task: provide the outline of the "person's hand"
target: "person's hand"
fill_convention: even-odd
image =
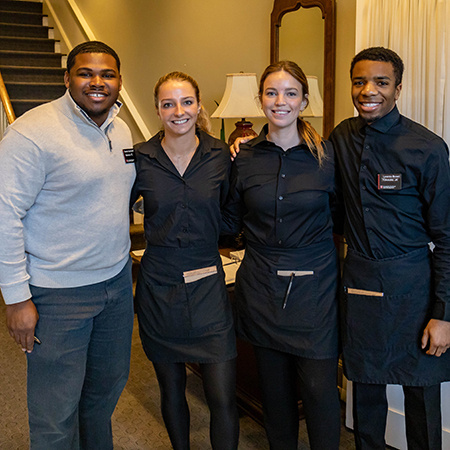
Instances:
[[[423,350],[428,346],[428,350],[425,352],[429,355],[433,355],[438,357],[445,353],[450,346],[450,322],[435,319],[431,319],[428,323],[423,333],[422,339],[421,341]]]
[[[34,346],[34,332],[39,316],[35,306],[31,299],[26,301],[6,306],[6,323],[10,334],[21,348],[25,352],[31,353]]]
[[[249,136],[245,137],[238,137],[230,147],[231,160],[234,161],[234,160],[237,156],[240,150],[239,145],[247,142],[254,138],[254,136]]]

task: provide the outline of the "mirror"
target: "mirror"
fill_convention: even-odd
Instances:
[[[322,131],[318,126],[317,130],[327,139],[334,126],[335,70],[335,0],[275,0],[271,16],[271,64],[281,59],[292,59],[299,62],[307,75],[316,75],[323,82],[319,84],[324,104],[323,123]],[[309,31],[314,22],[317,27],[315,33],[321,35],[316,40],[316,45],[323,45],[323,52],[307,65],[302,62],[304,58],[310,58],[309,53],[303,53],[303,57],[295,57],[301,50],[302,44],[312,48],[305,51],[314,49],[312,43],[314,37],[310,30],[308,40],[304,38],[306,30],[298,29],[296,34],[295,26],[300,27],[302,21],[308,21]],[[297,13],[286,18],[283,22],[283,27],[286,27],[286,32],[282,31],[282,35],[280,40],[280,31],[283,16],[287,13],[296,11],[303,8]],[[321,63],[324,70],[316,69]],[[318,13],[322,18],[322,25],[318,19]],[[316,10],[304,11],[310,8],[320,8]],[[280,41],[284,45],[280,53]],[[319,70],[315,73],[309,73],[309,72]]]

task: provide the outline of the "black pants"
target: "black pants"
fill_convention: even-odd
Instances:
[[[442,432],[440,398],[440,384],[431,386],[419,387],[403,386],[405,401],[406,436],[409,450],[440,450],[442,446]],[[386,384],[368,384],[353,382],[353,412],[356,450],[386,450],[385,435],[388,406],[386,394]]]
[[[254,347],[258,365],[259,378],[263,396],[263,407],[265,427],[271,450],[297,450],[298,441],[299,421],[297,398],[297,382],[300,388],[300,394],[303,404],[310,446],[311,450],[335,450],[339,449],[340,429],[340,406],[337,385],[337,358],[322,360],[308,359],[266,348]]]

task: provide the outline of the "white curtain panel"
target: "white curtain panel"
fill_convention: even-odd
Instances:
[[[356,33],[356,52],[371,46],[382,46],[390,48],[398,53],[404,61],[405,67],[402,92],[398,104],[401,113],[427,127],[450,143],[450,0],[357,0]]]

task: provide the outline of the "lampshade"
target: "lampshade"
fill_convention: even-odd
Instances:
[[[307,76],[308,83],[309,87],[309,95],[308,97],[309,103],[307,107],[300,115],[302,117],[323,117],[323,101],[320,94],[318,82],[318,78],[315,76]]]
[[[233,73],[227,75],[225,92],[219,105],[211,116],[213,118],[235,118],[258,117],[264,117],[264,113],[258,103],[258,89],[255,73]]]

